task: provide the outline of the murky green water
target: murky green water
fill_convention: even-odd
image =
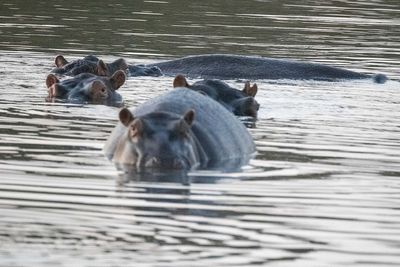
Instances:
[[[122,1],[20,1],[2,0],[0,7],[0,266],[259,266],[400,266],[400,90],[398,64],[400,57],[400,4],[397,0],[353,1]],[[46,103],[45,77],[53,66],[53,58],[60,53],[72,59],[92,52],[108,60],[123,56],[129,63],[144,63],[187,55],[207,53],[230,53],[316,61],[363,72],[387,74],[392,80],[381,86],[365,80],[337,83],[306,81],[257,81],[259,92],[256,98],[261,105],[257,127],[250,130],[256,142],[258,154],[240,173],[197,172],[190,175],[190,181],[158,181],[149,177],[132,177],[131,181],[122,185],[115,167],[103,157],[101,148],[117,120],[118,108],[94,105],[78,106]],[[128,106],[134,106],[171,88],[172,77],[142,77],[129,79],[120,90]],[[241,89],[242,81],[228,81],[232,85]]]

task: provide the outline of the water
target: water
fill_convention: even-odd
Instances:
[[[0,266],[294,266],[400,266],[400,260],[400,141],[399,80],[398,64],[400,57],[400,4],[397,0],[353,1],[185,1],[95,1],[20,1],[3,0],[0,4],[0,249]],[[392,80],[381,86],[366,80],[336,83],[305,81],[257,81],[259,92],[256,98],[261,105],[257,127],[250,130],[256,142],[258,154],[240,173],[195,172],[185,181],[170,179],[159,180],[151,176],[123,178],[105,158],[100,150],[117,120],[118,108],[95,105],[80,106],[46,102],[45,77],[52,67],[54,55],[64,54],[69,60],[93,53],[108,60],[124,57],[131,63],[145,63],[192,54],[211,53],[229,53],[309,60],[366,72],[387,74]],[[172,77],[130,78],[120,90],[128,106],[134,106],[171,88]],[[241,89],[243,81],[227,81],[233,86]]]

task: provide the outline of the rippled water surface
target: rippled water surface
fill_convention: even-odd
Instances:
[[[0,267],[35,266],[326,266],[400,266],[400,89],[398,65],[400,58],[400,2],[395,0],[353,1],[208,1],[37,1],[3,0],[0,7]],[[160,176],[149,175],[124,177],[104,158],[101,149],[117,120],[118,108],[98,105],[72,105],[46,102],[45,76],[52,69],[54,56],[61,53],[71,60],[93,52],[109,61],[123,56],[129,63],[145,63],[192,54],[227,53],[311,60],[363,72],[387,74],[392,80],[380,86],[369,81],[327,82],[281,80],[275,81],[257,81],[259,92],[256,98],[261,105],[257,127],[250,129],[257,146],[257,155],[243,171],[235,173],[193,172],[184,180],[172,175]],[[128,106],[134,106],[171,88],[172,78],[166,77],[130,78],[120,90]],[[241,89],[243,81],[232,81],[228,84]]]

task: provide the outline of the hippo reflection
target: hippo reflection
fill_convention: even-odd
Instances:
[[[59,99],[74,103],[87,103],[102,104],[118,106],[122,106],[122,97],[116,90],[124,84],[126,77],[123,71],[119,70],[110,77],[103,77],[88,73],[80,74],[72,78],[60,81],[54,74],[50,74],[47,76],[46,83],[48,90],[48,99]]]
[[[135,167],[140,170],[151,169],[184,169],[182,170],[217,168],[232,168],[246,164],[254,152],[255,148],[251,135],[235,116],[224,108],[217,102],[208,97],[186,88],[177,88],[169,92],[146,102],[135,109],[121,109],[119,116],[120,122],[116,127],[106,143],[104,150],[106,156],[120,166],[126,165]]]
[[[186,78],[182,75],[177,75],[175,78],[173,83],[174,87],[185,87],[195,91],[199,92],[208,96],[218,102],[234,114],[238,116],[246,116],[256,118],[258,113],[259,105],[254,98],[256,94],[258,89],[256,83],[251,87],[249,82],[246,82],[243,90],[239,90],[231,87],[229,85],[222,81],[214,79],[198,81],[191,85],[187,82]]]

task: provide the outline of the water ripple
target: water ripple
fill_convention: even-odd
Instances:
[[[146,1],[133,5],[128,1],[100,6],[97,2],[59,3],[7,1],[1,4],[0,78],[0,212],[0,266],[294,266],[400,266],[400,197],[400,178],[399,134],[400,130],[398,66],[399,39],[398,2],[389,0],[375,1],[312,1],[305,4],[297,1],[234,1],[229,3],[208,1],[188,3],[185,11],[178,1]],[[392,80],[382,85],[361,81],[331,83],[311,81],[259,80],[257,100],[261,105],[256,128],[249,129],[256,142],[257,156],[239,172],[194,171],[185,176],[147,174],[132,176],[119,172],[104,156],[101,149],[117,120],[118,108],[95,105],[74,105],[46,102],[45,76],[52,68],[54,55],[65,52],[71,60],[92,52],[99,54],[108,62],[123,55],[130,64],[148,63],[165,58],[204,53],[236,53],[311,60],[364,72],[387,74]],[[130,80],[120,89],[127,106],[135,106],[171,88],[172,79],[168,77],[140,77]],[[241,89],[243,81],[233,81],[228,84]]]

